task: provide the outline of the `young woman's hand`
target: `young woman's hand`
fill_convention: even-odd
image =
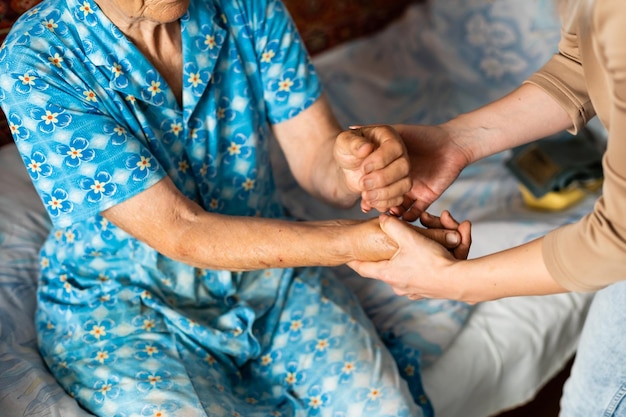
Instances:
[[[428,239],[439,245],[450,253],[455,259],[467,259],[471,243],[471,225],[469,221],[459,223],[452,217],[448,211],[444,211],[440,217],[434,216],[427,213],[422,214],[421,223],[426,227],[421,227],[399,220],[407,229]],[[390,216],[386,214],[363,222],[348,220],[341,220],[340,222],[351,222],[357,229],[357,234],[351,237],[350,241],[353,245],[353,257],[359,262],[373,262],[389,260],[398,255],[398,250],[403,246],[402,242],[395,240],[382,226]]]
[[[453,265],[467,258],[471,241],[471,225],[469,221],[457,223],[448,212],[444,212],[441,217],[422,215],[422,222],[426,225],[436,226],[434,229],[421,229],[392,216],[380,215],[380,226],[387,236],[399,247],[390,259],[376,262],[358,260],[347,264],[363,277],[379,279],[388,283],[398,295],[405,295],[412,299],[425,298],[436,298],[459,299],[460,295],[460,289],[454,277],[450,272]],[[436,237],[450,233],[450,229],[455,227],[458,234],[459,240],[452,248],[442,245],[442,239]],[[434,241],[425,231],[436,232]]]
[[[404,219],[411,222],[417,220],[438,197],[448,188],[461,172],[471,161],[471,157],[466,149],[456,143],[450,130],[442,126],[414,125],[393,125],[394,128],[402,138],[408,153],[410,169],[411,190],[405,195],[405,202],[400,206],[404,209],[401,214]]]

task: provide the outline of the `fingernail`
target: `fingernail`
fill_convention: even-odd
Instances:
[[[395,217],[401,217],[401,214],[397,208],[392,208],[387,211],[387,212],[390,216],[391,215]]]
[[[367,174],[373,171],[374,169],[374,165],[370,163],[371,164],[367,164],[364,168],[365,173]]]
[[[459,239],[456,233],[447,233],[445,237],[445,239],[448,244],[455,245],[459,243]]]
[[[372,179],[366,179],[368,180],[364,180],[363,185],[366,190],[371,190],[374,186],[374,180]]]

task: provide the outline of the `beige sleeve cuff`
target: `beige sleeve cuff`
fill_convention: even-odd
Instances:
[[[559,103],[568,114],[573,123],[573,127],[570,131],[574,134],[595,116],[595,111],[588,95],[582,69],[577,63],[558,53],[540,69],[526,80],[525,83],[533,84],[542,89]]]
[[[536,85],[556,100],[565,110],[572,121],[574,127],[569,131],[574,134],[595,116],[595,111],[591,103],[588,93],[583,70],[577,34],[562,29],[558,48],[559,52],[540,69],[531,76],[526,82]]]
[[[579,251],[585,251],[581,248],[573,248],[568,243],[575,239],[581,239],[578,235],[579,224],[572,224],[554,230],[546,235],[543,241],[542,248],[543,259],[548,271],[554,280],[560,285],[568,290],[576,292],[590,292],[597,291],[605,286],[593,281],[596,272],[593,267],[593,263],[597,263],[597,259],[592,259],[593,257],[578,256]],[[584,270],[575,270],[576,266],[580,264],[581,258],[588,258],[584,263]]]

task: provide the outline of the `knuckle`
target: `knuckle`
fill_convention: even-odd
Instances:
[[[403,290],[396,287],[393,287],[393,290],[396,295],[401,296],[405,295],[406,293],[407,292]]]
[[[410,164],[407,158],[400,158],[398,161],[399,168],[400,172],[404,175],[407,175],[410,171]]]
[[[344,142],[348,140],[350,136],[354,136],[352,132],[342,131],[337,135],[336,140],[338,142]]]
[[[374,126],[373,129],[381,132],[382,133],[389,133],[393,131],[393,129],[388,125],[376,125],[378,126]]]
[[[400,183],[401,191],[404,193],[408,192],[411,189],[412,185],[412,181],[409,179],[411,178],[405,178],[401,180],[401,185]]]
[[[391,199],[390,198],[387,205],[388,207],[392,207],[401,206],[401,205],[403,201],[403,197],[401,196],[396,197]]]

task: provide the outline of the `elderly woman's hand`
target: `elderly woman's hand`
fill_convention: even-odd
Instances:
[[[422,223],[431,228],[419,228],[392,216],[380,215],[380,225],[386,236],[399,247],[389,260],[375,261],[358,260],[347,264],[362,276],[379,279],[388,283],[398,295],[405,295],[412,299],[425,298],[443,298],[456,299],[460,298],[460,289],[456,281],[448,278],[454,275],[449,273],[452,265],[467,258],[471,241],[471,225],[469,221],[459,223],[445,210],[441,217],[423,214],[421,218]],[[455,229],[459,240],[456,245],[446,244],[446,236]]]
[[[396,208],[404,202],[405,195],[411,188],[411,181],[409,177],[409,160],[404,143],[396,131],[391,126],[370,126],[344,131],[338,135],[334,148],[334,156],[337,163],[344,174],[346,184],[351,191],[361,195],[361,209],[365,212],[375,209],[381,212],[391,211],[393,213],[400,214]]]

